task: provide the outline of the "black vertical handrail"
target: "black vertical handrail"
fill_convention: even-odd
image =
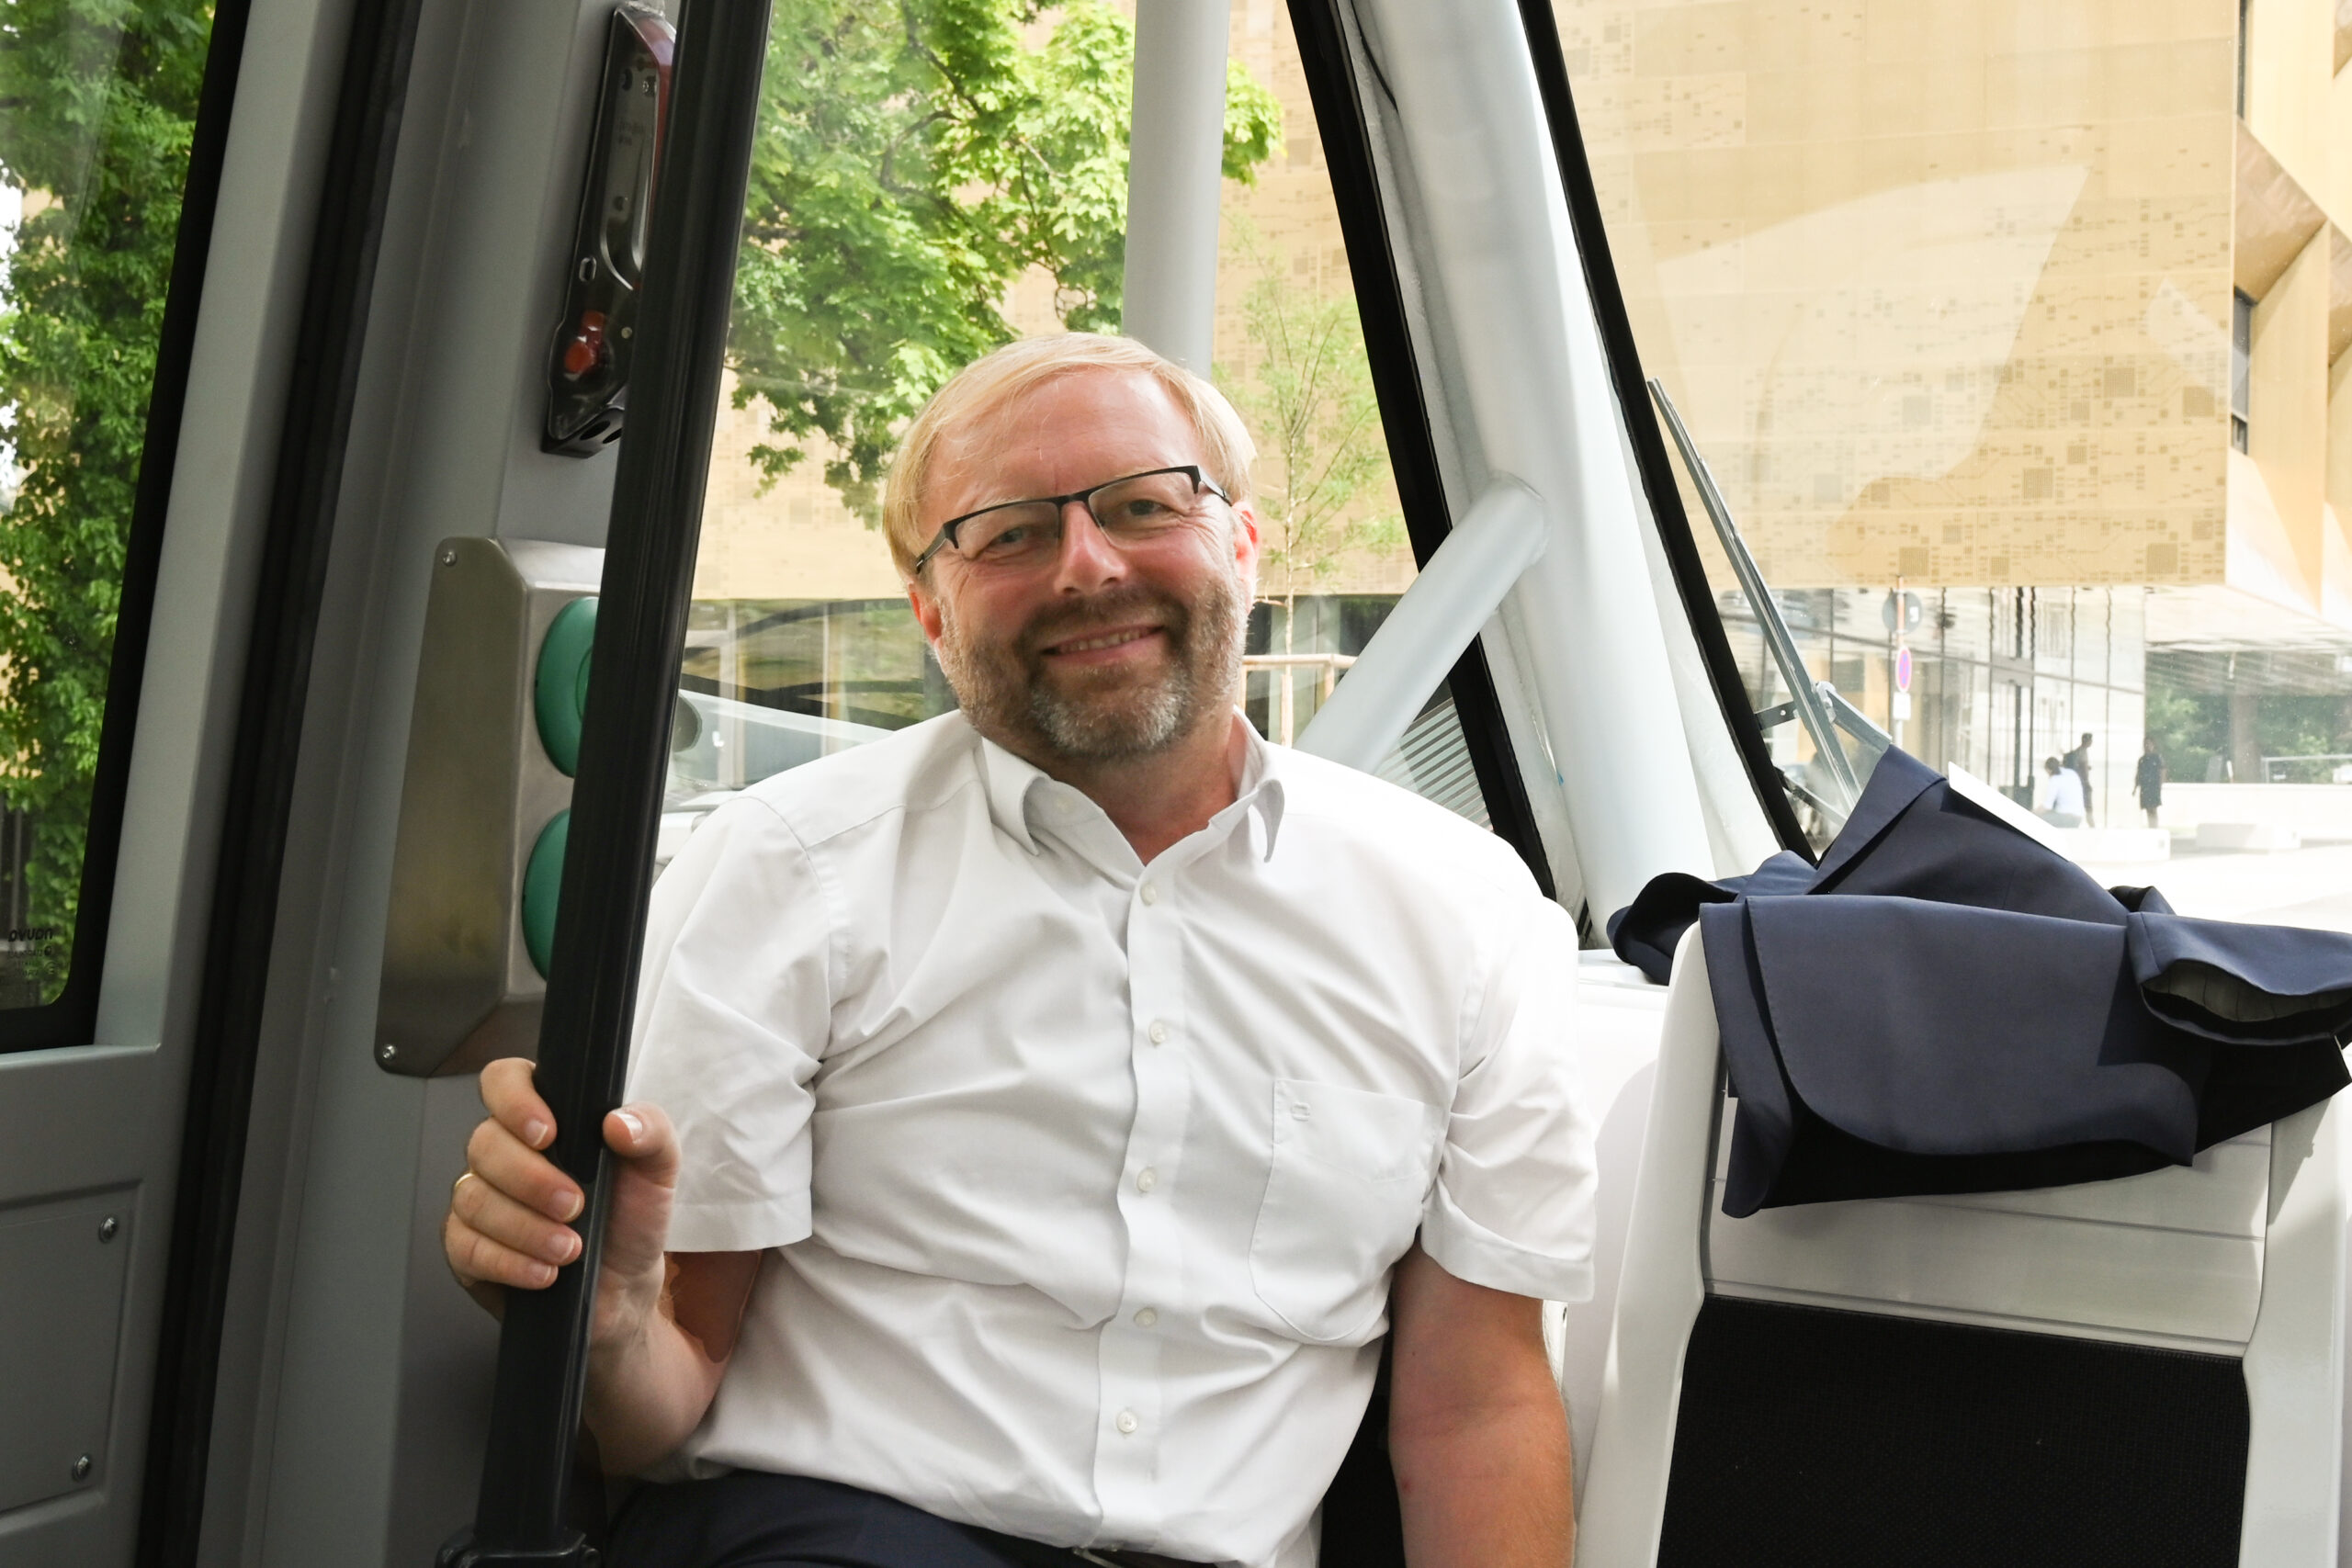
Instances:
[[[594,1553],[564,1514],[584,1391],[589,1335],[610,1184],[600,1124],[621,1097],[668,753],[667,744],[715,420],[768,25],[769,0],[691,0],[681,32],[663,176],[653,210],[627,434],[620,446],[554,947],[540,1037],[537,1085],[559,1123],[551,1157],[587,1191],[582,1253],[545,1292],[510,1292],[501,1342],[476,1523],[441,1550],[443,1568],[593,1562]]]

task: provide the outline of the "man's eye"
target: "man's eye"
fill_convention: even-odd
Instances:
[[[1113,519],[1116,524],[1147,525],[1166,521],[1179,514],[1173,509],[1158,501],[1148,498],[1128,498],[1118,502],[1114,510]]]
[[[1014,523],[1003,525],[978,544],[976,553],[982,556],[1001,558],[1030,551],[1048,542],[1049,528],[1034,523]]]

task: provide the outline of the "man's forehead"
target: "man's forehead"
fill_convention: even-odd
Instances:
[[[1144,468],[1203,461],[1199,434],[1166,386],[1147,372],[1112,367],[1089,367],[1063,373],[941,431],[922,512],[928,516],[945,517],[974,504],[1041,493],[1057,493]]]

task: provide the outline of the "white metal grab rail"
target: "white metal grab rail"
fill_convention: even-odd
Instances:
[[[1368,772],[1376,771],[1430,695],[1526,570],[1544,551],[1549,536],[1543,503],[1527,487],[1506,476],[1495,481],[1446,539],[1389,615],[1296,743],[1300,750]]]

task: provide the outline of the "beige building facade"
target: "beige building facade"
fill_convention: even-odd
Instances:
[[[2270,694],[2320,691],[2335,650],[2352,644],[2352,19],[2324,0],[1555,0],[1555,7],[1614,256],[1644,358],[1681,408],[1770,582],[1784,592],[1814,666],[1933,763],[1967,766],[2022,792],[2046,756],[2096,736],[2096,804],[2113,820],[2165,682],[2233,705],[2233,738],[2199,755],[2231,777],[2262,762],[2253,705]],[[1926,600],[1910,702],[1892,690],[1896,639],[1880,612],[1897,583]],[[1761,659],[1722,557],[1704,540],[1736,642]]]
[[[1616,257],[1648,367],[1675,393],[1773,581],[1792,588],[1876,582],[2233,586],[2352,629],[2352,549],[2333,504],[2352,470],[2352,404],[2335,406],[2329,383],[2352,324],[2352,86],[2332,69],[2346,49],[2331,0],[2252,0],[2243,57],[2235,0],[1853,0],[1656,4],[1562,0],[1556,8]],[[2233,367],[2237,293],[2253,300],[2249,365]],[[2231,459],[2233,378],[2250,468]]]

